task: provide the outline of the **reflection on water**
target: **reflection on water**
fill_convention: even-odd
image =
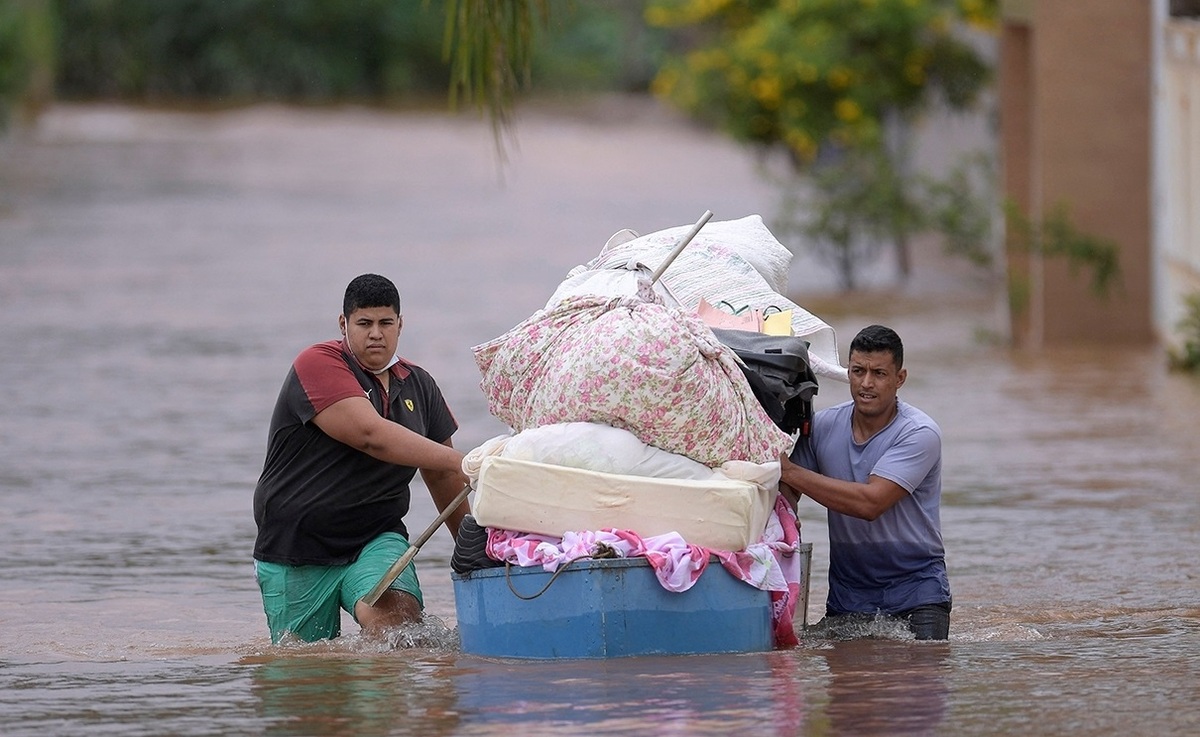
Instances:
[[[744,150],[636,107],[615,124],[534,114],[521,123],[521,147],[499,182],[486,126],[477,120],[403,117],[365,112],[251,110],[208,116],[81,108],[56,111],[37,135],[0,142],[0,382],[7,396],[0,431],[0,533],[6,548],[0,575],[0,730],[6,734],[572,734],[1187,734],[1200,730],[1200,592],[1194,568],[1200,553],[1200,501],[1194,481],[1200,450],[1200,378],[1167,374],[1157,350],[1124,346],[1059,349],[1026,356],[977,339],[992,326],[992,304],[918,260],[922,280],[904,302],[867,306],[834,299],[819,308],[845,342],[863,323],[887,322],[905,337],[909,378],[903,394],[939,421],[945,441],[943,526],[955,603],[949,643],[918,643],[882,630],[849,642],[808,632],[797,650],[768,654],[539,663],[486,660],[457,652],[448,534],[436,534],[417,557],[432,622],[380,644],[354,638],[313,646],[270,646],[249,559],[254,533],[249,501],[261,464],[270,409],[289,362],[303,345],[333,336],[344,283],[363,270],[390,274],[404,293],[406,318],[400,350],[436,375],[462,426],[454,442],[467,449],[504,430],[487,412],[469,348],[499,335],[537,309],[561,278],[621,227],[650,230],[693,222],[707,208],[720,220],[773,211],[774,199]],[[807,502],[800,509],[804,539],[814,543],[811,622],[823,612],[827,558],[824,515]],[[793,268],[797,302],[829,280],[799,258]],[[417,488],[412,509],[417,529],[436,516],[425,492]],[[819,403],[842,401],[846,387],[822,386]]]
[[[553,725],[558,734],[629,734],[647,729],[656,734],[727,734],[743,728],[758,734],[789,734],[803,714],[803,696],[789,677],[776,678],[776,668],[787,668],[787,661],[769,653],[732,656],[647,657],[597,661],[561,661],[539,662],[499,661],[463,657],[453,680],[459,708],[466,715],[463,734],[522,733]]]
[[[452,665],[444,662],[396,657],[347,656],[308,657],[268,656],[263,663],[253,665],[250,692],[254,697],[257,714],[266,734],[291,735],[319,735],[342,734],[377,735],[389,734],[406,725],[420,724],[422,733],[432,735],[458,734],[459,715],[455,708],[455,694],[451,679]]]
[[[829,701],[826,712],[835,733],[849,735],[908,735],[935,734],[946,713],[950,689],[947,680],[949,673],[950,647],[945,641],[901,642],[869,640],[847,640],[835,643],[821,652],[831,676],[828,688]],[[863,703],[863,693],[873,694],[870,703]]]
[[[190,658],[185,660],[172,659],[130,662],[52,662],[20,666],[0,661],[0,710],[6,735],[92,734],[97,735],[241,734],[254,717],[244,671],[229,666],[228,659]]]

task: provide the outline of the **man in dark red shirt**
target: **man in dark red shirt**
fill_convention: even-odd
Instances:
[[[451,504],[468,481],[461,469],[462,454],[450,444],[457,425],[431,374],[396,355],[402,323],[399,293],[390,279],[367,273],[349,282],[338,322],[344,339],[315,344],[298,355],[283,385],[272,416],[265,464],[254,495],[254,515],[258,530],[254,551],[257,578],[273,643],[288,633],[306,642],[338,636],[342,609],[351,613],[366,633],[420,619],[423,603],[415,569],[410,565],[372,607],[361,601],[409,546],[409,535],[403,520],[411,502],[409,484],[419,469],[439,512]],[[446,521],[451,534],[457,536],[459,522],[471,510],[464,500]]]

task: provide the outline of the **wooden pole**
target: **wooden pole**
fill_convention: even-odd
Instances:
[[[361,601],[373,607],[379,599],[395,580],[408,566],[421,548],[433,534],[449,517],[467,497],[472,490],[468,484],[451,503],[447,505],[433,522],[410,546],[405,552],[388,570],[376,585]]]

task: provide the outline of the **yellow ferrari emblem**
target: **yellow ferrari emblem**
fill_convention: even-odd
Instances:
[[[405,405],[410,412],[414,410],[414,402],[410,399],[405,399],[404,401]]]

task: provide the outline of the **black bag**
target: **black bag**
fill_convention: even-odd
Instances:
[[[464,516],[460,523],[451,560],[451,568],[457,573],[464,575],[474,570],[503,566],[503,562],[491,559],[486,552],[486,546],[488,538],[487,528],[478,525],[473,515],[468,514]]]
[[[743,372],[756,396],[775,424],[789,434],[799,432],[801,436],[807,436],[811,430],[812,404],[819,387],[808,360],[808,342],[801,337],[770,335],[750,331],[713,328],[712,332],[722,344],[729,348],[741,359]]]

